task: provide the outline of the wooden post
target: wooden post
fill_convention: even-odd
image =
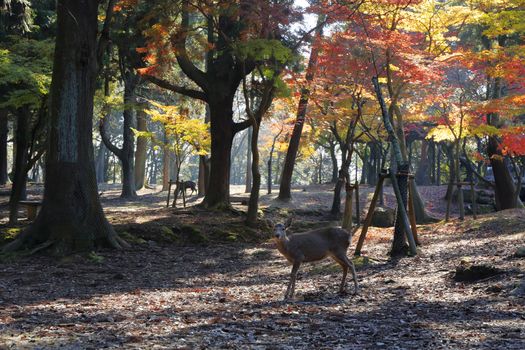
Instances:
[[[414,238],[417,245],[420,245],[420,242],[418,238],[416,219],[415,214],[414,207],[414,203],[412,189],[411,182],[414,181],[413,175],[409,177],[408,198],[408,203],[409,217]]]
[[[354,254],[356,256],[360,256],[362,247],[364,243],[368,229],[371,223],[373,215],[377,202],[380,193],[382,189],[384,180],[386,176],[386,172],[382,171],[379,175],[379,177],[374,194],[372,198],[370,206],[366,217],[364,223],[360,236],[358,240]]]
[[[397,202],[397,209],[400,215],[407,239],[409,244],[410,250],[411,255],[413,256],[417,255],[417,249],[415,241],[410,225],[409,219],[403,203],[400,190],[398,184],[396,176],[399,176],[390,171],[390,178],[392,182],[392,186],[394,190]],[[405,174],[399,174],[400,176],[404,176]]]
[[[477,197],[476,192],[474,186],[474,182],[470,182],[471,196],[472,206],[473,214],[473,218],[476,219],[477,219]]]
[[[352,227],[352,199],[353,191],[354,187],[347,182],[345,185],[346,191],[346,195],[345,208],[343,218],[342,228],[351,231]]]

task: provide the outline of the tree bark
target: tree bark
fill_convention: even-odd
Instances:
[[[332,168],[331,183],[336,183],[338,178],[338,163],[335,146],[336,146],[335,142],[331,142],[333,143],[330,143],[329,151],[331,160]]]
[[[507,166],[503,155],[499,146],[501,144],[498,136],[493,135],[488,137],[487,154],[489,157],[493,172],[495,181],[495,194],[496,206],[498,210],[516,208],[521,206],[521,202],[517,196],[515,196],[516,190],[513,178]],[[501,78],[496,78],[494,84],[494,90],[492,93],[492,99],[497,99],[501,97]],[[499,128],[501,123],[498,114],[494,113],[488,114],[488,124]]]
[[[44,249],[52,247],[55,254],[64,255],[74,251],[88,251],[98,246],[110,246],[120,249],[127,244],[119,238],[104,216],[98,194],[94,162],[92,136],[93,103],[98,65],[97,47],[98,1],[59,0],[57,4],[57,32],[51,91],[50,123],[48,149],[46,160],[46,175],[44,195],[42,208],[34,223],[13,242],[4,247],[4,251],[26,248]],[[109,23],[111,10],[108,10],[106,17]],[[110,1],[107,9],[112,9],[114,2]]]
[[[249,225],[253,225],[257,222],[259,194],[261,182],[261,176],[259,166],[260,159],[259,155],[258,144],[259,132],[260,124],[260,120],[253,123],[253,132],[250,139],[250,148],[252,153],[253,159],[251,166],[252,175],[253,179],[253,184],[251,187],[247,217],[247,222]]]
[[[249,193],[251,192],[252,184],[252,156],[253,152],[252,145],[253,133],[252,128],[247,129],[247,131],[248,135],[247,140],[247,145],[246,164],[246,168],[245,189],[245,193]],[[258,149],[257,152],[258,154]]]
[[[281,200],[291,200],[291,184],[293,172],[299,147],[300,140],[306,115],[310,92],[309,86],[314,78],[318,60],[319,50],[318,43],[321,39],[323,34],[323,26],[324,16],[319,16],[313,44],[311,50],[306,75],[306,86],[301,90],[301,94],[298,106],[296,121],[292,133],[286,155],[281,177],[279,194],[278,198]]]
[[[131,128],[134,126],[134,115],[132,107],[126,107],[124,111],[123,138],[122,154],[120,158],[122,169],[122,189],[121,198],[132,198],[136,197],[134,174],[134,135]],[[134,86],[126,86],[124,94],[124,103],[128,106],[135,102]]]
[[[147,151],[148,139],[145,137],[137,137],[137,143],[135,153],[135,189],[138,190],[142,189],[144,187],[146,180],[146,167]],[[146,107],[142,104],[141,109],[137,112],[137,131],[147,131],[147,122],[146,115],[142,107]]]
[[[99,145],[99,146],[96,158],[96,173],[97,183],[102,183],[107,182],[105,174],[106,172],[106,148],[104,144],[105,143],[101,141]]]
[[[10,194],[9,207],[9,224],[12,225],[17,223],[18,219],[19,200],[25,199],[26,194],[27,172],[29,141],[29,132],[30,112],[28,107],[22,107],[16,111],[17,122],[15,134],[16,155],[14,161],[14,168],[12,189]]]
[[[163,166],[162,170],[163,178],[162,187],[162,191],[166,191],[169,189],[170,173],[170,153],[166,146],[163,150]]]
[[[208,188],[204,200],[205,207],[218,207],[229,206],[229,194],[230,170],[231,162],[230,158],[233,139],[235,134],[232,121],[233,115],[233,101],[234,95],[210,101],[210,126],[212,138],[211,143],[210,176]]]
[[[0,186],[5,185],[8,180],[7,148],[8,128],[8,117],[6,109],[0,109]]]
[[[415,176],[415,180],[418,185],[422,186],[426,186],[430,184],[430,176],[429,172],[430,162],[428,150],[428,140],[421,140],[421,151],[419,164]]]

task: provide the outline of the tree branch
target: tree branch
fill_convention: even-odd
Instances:
[[[207,103],[207,96],[204,92],[187,88],[173,84],[165,80],[149,75],[143,75],[142,77],[148,81],[162,88],[193,98],[201,100]]]
[[[99,70],[103,67],[102,63],[105,51],[110,41],[109,35],[111,25],[111,21],[113,17],[114,13],[114,7],[117,0],[109,0],[106,10],[106,15],[102,30],[101,31],[97,47],[96,60],[97,58],[97,70]]]
[[[208,91],[208,82],[206,78],[206,73],[197,68],[189,58],[186,48],[186,40],[189,29],[189,23],[188,2],[184,1],[182,12],[182,16],[181,27],[179,33],[172,42],[177,52],[176,57],[178,64],[185,75],[194,82],[204,91]]]
[[[107,117],[104,118],[99,121],[99,131],[103,142],[107,148],[119,158],[123,158],[123,150],[114,145],[111,141],[108,134],[105,126],[105,122]]]

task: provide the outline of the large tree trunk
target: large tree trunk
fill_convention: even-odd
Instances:
[[[147,148],[148,141],[146,137],[137,137],[137,144],[135,152],[135,189],[139,190],[143,188],[146,180],[145,177],[146,170]],[[145,112],[142,109],[137,112],[137,131],[147,131],[147,121]]]
[[[300,140],[306,115],[310,92],[309,86],[305,86],[302,90],[298,106],[296,121],[292,133],[286,155],[281,177],[279,194],[278,198],[282,200],[291,200],[291,184],[293,172],[299,147]],[[322,37],[324,16],[319,16],[314,41],[311,50],[306,75],[306,85],[310,84],[314,78],[318,60],[319,48],[317,44]]]
[[[494,136],[488,138],[489,140],[487,149],[495,180],[495,194],[496,206],[498,210],[510,209],[520,207],[519,198],[515,195],[516,191],[514,182],[509,170],[505,163],[505,159],[501,153],[499,146],[499,140]]]
[[[7,109],[0,109],[0,185],[4,185],[8,182],[7,157],[7,144],[8,130],[8,126]]]
[[[27,174],[28,152],[29,144],[28,140],[29,136],[29,130],[30,112],[27,107],[23,107],[17,110],[17,122],[15,134],[16,154],[14,161],[14,169],[12,189],[10,194],[9,209],[9,223],[12,225],[17,223],[18,217],[18,213],[19,201],[25,198],[27,178]]]
[[[46,163],[46,175],[44,195],[42,208],[34,223],[13,242],[5,247],[3,251],[11,251],[15,249],[37,247],[41,249],[51,246],[56,254],[63,255],[73,251],[88,251],[97,246],[111,246],[120,248],[127,243],[120,240],[104,216],[98,195],[93,153],[92,134],[93,103],[97,70],[96,54],[97,50],[98,1],[59,0],[57,6],[57,32],[51,91],[50,125]]]
[[[489,157],[493,172],[495,181],[495,198],[497,210],[501,210],[522,207],[522,203],[516,195],[516,190],[514,181],[505,162],[505,158],[502,153],[500,147],[500,139],[495,135],[488,138],[487,153]],[[500,78],[496,78],[493,85],[493,91],[489,90],[492,99],[497,99],[501,97],[502,82]],[[488,124],[495,127],[500,128],[501,124],[498,114],[494,113],[488,114]]]
[[[233,116],[233,96],[226,96],[216,102],[212,101],[210,104],[211,124],[210,122],[211,134],[211,143],[210,176],[208,187],[204,200],[205,207],[218,207],[229,206],[230,201],[229,198],[230,167],[231,163],[230,157],[234,133],[232,120]]]

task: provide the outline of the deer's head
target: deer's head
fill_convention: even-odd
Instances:
[[[279,223],[274,226],[274,237],[277,239],[283,239],[286,237],[286,233],[287,229],[291,226],[293,220],[294,219],[290,218],[284,223],[285,224]]]

